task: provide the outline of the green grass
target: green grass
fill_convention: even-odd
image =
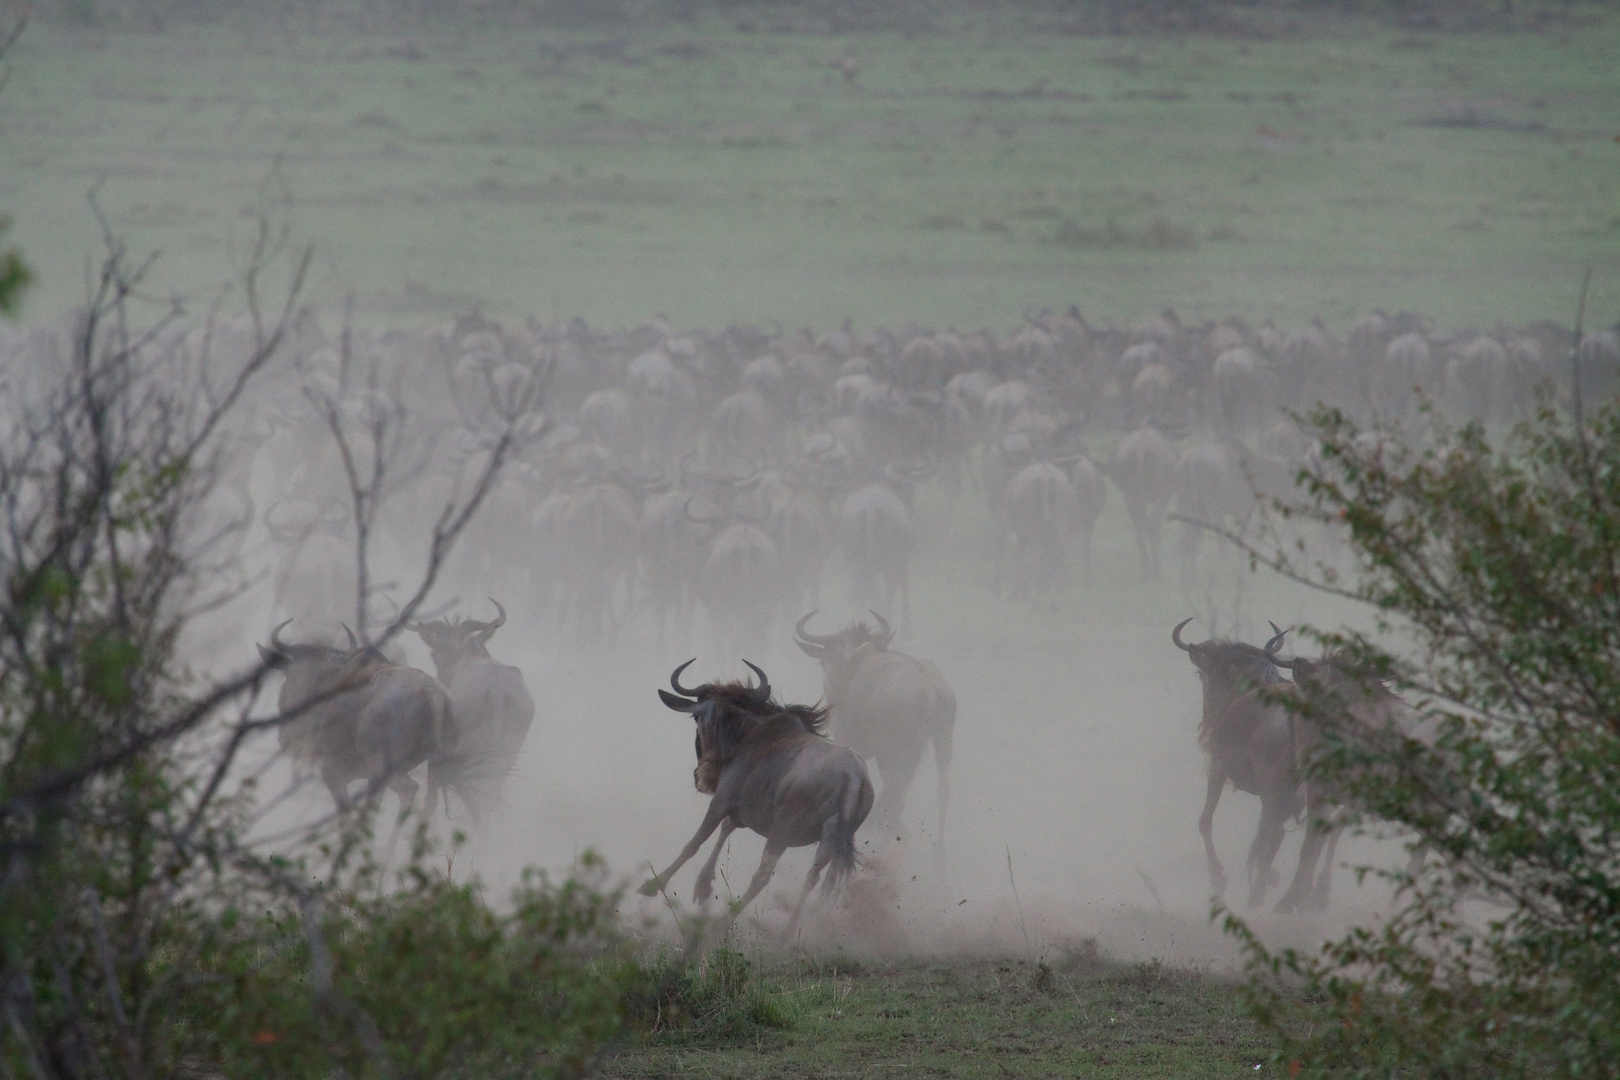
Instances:
[[[581,314],[601,325],[631,325],[661,310],[686,326],[732,323],[1010,325],[1028,305],[1076,303],[1101,321],[1136,320],[1171,304],[1187,317],[1241,314],[1293,326],[1319,315],[1335,326],[1372,307],[1421,309],[1448,326],[1571,317],[1582,272],[1596,269],[1592,314],[1607,322],[1620,314],[1620,15],[1605,7],[1557,5],[1541,31],[1417,34],[1374,19],[1298,19],[1279,36],[1083,36],[1032,16],[943,16],[916,33],[806,34],[764,23],[746,31],[722,17],[590,31],[461,29],[361,35],[297,27],[179,26],[164,34],[40,24],[28,29],[0,106],[0,197],[40,278],[25,314],[49,316],[82,299],[84,266],[98,239],[84,196],[93,184],[116,230],[164,253],[159,285],[199,292],[220,280],[255,208],[271,208],[321,247],[318,299],[335,307],[351,287],[368,322],[418,323],[478,304],[502,316]],[[833,63],[847,55],[860,65],[851,81]]]
[[[1101,959],[1083,945],[1039,961],[999,958],[876,959],[782,958],[762,961],[757,990],[771,1006],[766,1023],[730,1028],[723,1038],[678,1027],[640,1036],[611,1055],[596,1074],[605,1077],[662,1077],[678,1075],[787,1078],[841,1075],[987,1077],[1024,1076],[1235,1076],[1268,1059],[1270,1045],[1239,1006],[1233,984],[1218,977],[1172,968],[1157,962],[1123,965]]]

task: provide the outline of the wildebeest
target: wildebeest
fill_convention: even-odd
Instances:
[[[1333,852],[1342,826],[1334,820],[1332,786],[1310,775],[1311,758],[1317,751],[1324,727],[1357,728],[1365,732],[1408,729],[1412,713],[1406,703],[1379,679],[1350,668],[1341,655],[1330,653],[1314,660],[1302,657],[1286,660],[1275,655],[1284,635],[1280,632],[1264,647],[1267,660],[1292,673],[1294,686],[1283,688],[1283,700],[1291,727],[1295,762],[1305,782],[1306,835],[1302,844],[1299,867],[1290,886],[1275,909],[1286,914],[1304,905],[1318,911],[1325,909],[1330,891]],[[1422,862],[1422,847],[1413,852],[1413,867]],[[1319,878],[1314,873],[1319,857],[1323,865]],[[1241,699],[1232,708],[1241,709]]]
[[[1203,708],[1197,739],[1209,758],[1207,795],[1198,825],[1204,842],[1212,891],[1218,897],[1223,895],[1228,881],[1213,844],[1213,818],[1227,782],[1262,799],[1262,823],[1249,854],[1250,904],[1257,904],[1269,883],[1270,865],[1276,846],[1262,864],[1256,865],[1263,839],[1269,841],[1268,825],[1275,819],[1278,843],[1282,824],[1297,811],[1298,778],[1295,766],[1292,736],[1286,715],[1266,713],[1264,702],[1249,699],[1254,690],[1284,682],[1282,674],[1262,648],[1238,641],[1215,639],[1189,645],[1180,636],[1190,617],[1172,629],[1172,643],[1186,652],[1197,669],[1202,686]],[[1252,705],[1237,714],[1229,712],[1240,699]]]
[[[765,645],[783,586],[783,574],[775,543],[763,526],[768,521],[768,509],[750,511],[741,499],[733,498],[726,513],[718,516],[696,516],[689,501],[682,511],[692,522],[716,528],[699,573],[697,593],[707,613],[716,649],[729,655]]]
[[[1172,638],[1194,658],[1205,684],[1205,717],[1199,736],[1211,759],[1208,795],[1200,826],[1204,835],[1212,882],[1218,896],[1226,883],[1211,841],[1212,814],[1226,780],[1262,798],[1262,818],[1248,856],[1249,906],[1258,907],[1275,878],[1272,866],[1290,818],[1305,814],[1306,830],[1297,871],[1275,910],[1286,914],[1304,906],[1319,911],[1326,907],[1331,887],[1332,855],[1340,829],[1332,820],[1331,792],[1321,782],[1307,781],[1308,763],[1318,744],[1324,724],[1352,723],[1370,725],[1398,723],[1406,706],[1378,680],[1354,676],[1335,658],[1281,660],[1276,654],[1286,632],[1278,630],[1263,649],[1235,643],[1208,642],[1189,648],[1179,640],[1179,625]],[[1278,668],[1292,670],[1295,684],[1282,684]],[[1233,697],[1244,677],[1255,685]],[[1315,872],[1319,859],[1324,864],[1320,876]]]
[[[1004,494],[1003,518],[1014,543],[1014,597],[1054,604],[1069,541],[1079,528],[1080,506],[1079,497],[1064,471],[1049,461],[1038,461],[1025,466],[1010,479]]]
[[[374,649],[352,642],[349,649],[283,642],[279,636],[290,620],[272,631],[269,647],[259,646],[262,661],[285,674],[277,705],[285,721],[280,730],[283,750],[316,766],[339,811],[352,804],[348,786],[356,779],[366,780],[368,793],[391,789],[399,799],[401,810],[388,844],[391,851],[406,812],[412,808],[420,785],[408,774],[424,761],[428,767],[427,815],[436,807],[440,791],[448,786],[470,802],[458,746],[460,733],[450,696],[440,680],[416,669],[393,664]]]
[[[848,495],[840,509],[836,530],[838,548],[850,575],[852,602],[874,604],[900,611],[902,626],[909,626],[910,598],[908,567],[914,540],[911,510],[902,492],[910,494],[910,482],[888,475],[882,480],[864,485]]]
[[[1140,428],[1121,439],[1106,470],[1119,488],[1129,516],[1147,580],[1156,581],[1160,570],[1161,532],[1167,508],[1174,491],[1175,453],[1163,434],[1152,428]]]
[[[1183,522],[1180,549],[1180,584],[1183,590],[1193,591],[1200,585],[1199,556],[1205,532],[1212,528],[1242,530],[1243,525],[1256,508],[1257,498],[1250,478],[1245,474],[1243,449],[1240,444],[1210,443],[1187,448],[1176,462],[1174,506],[1176,515]],[[1213,578],[1215,567],[1203,577]]]
[[[506,620],[505,608],[492,599],[498,615],[495,620],[443,619],[412,623],[410,627],[428,645],[438,678],[447,690],[460,728],[458,756],[485,777],[496,790],[512,770],[535,715],[535,704],[519,668],[495,660],[486,649],[489,641]],[[474,814],[482,813],[483,807],[473,806]]]
[[[353,618],[355,587],[355,573],[353,547],[338,535],[347,520],[347,510],[333,499],[321,504],[305,499],[280,500],[265,511],[264,523],[277,552],[277,565],[273,578],[274,609],[284,618],[300,620],[300,626],[315,623],[323,635],[334,635],[341,619]]]
[[[613,599],[619,583],[630,579],[636,567],[639,511],[636,502],[624,485],[611,479],[577,489],[562,510],[558,524],[566,572],[563,583],[568,610],[575,618],[578,645],[582,648],[611,644],[617,629]]]
[[[801,650],[822,664],[825,697],[836,735],[857,753],[876,761],[884,785],[877,809],[880,822],[888,829],[896,823],[925,749],[932,744],[937,775],[938,841],[942,853],[949,797],[948,779],[957,706],[956,696],[934,664],[888,648],[895,634],[885,619],[873,610],[881,630],[858,620],[834,635],[815,635],[805,629],[814,610],[796,623],[795,639]]]
[[[659,689],[660,699],[672,710],[690,715],[696,724],[694,784],[699,792],[713,796],[701,825],[671,865],[640,888],[643,895],[655,895],[719,827],[722,833],[696,879],[693,896],[700,905],[709,899],[718,857],[732,831],[744,826],[766,837],[763,858],[735,911],[739,912],[765,888],[786,848],[817,844],[816,855],[786,931],[790,934],[824,868],[828,868],[825,896],[856,869],[854,836],[873,806],[873,787],[860,756],[824,737],[825,710],[775,702],[766,673],[744,660],[760,680],[755,687],[738,682],[706,683],[690,690],[679,684],[680,675],[694,660],[677,667],[669,678],[674,694]]]

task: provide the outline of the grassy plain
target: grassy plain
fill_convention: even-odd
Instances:
[[[1595,267],[1594,314],[1620,318],[1620,17],[1608,6],[1557,5],[1534,31],[1417,32],[1373,19],[1275,19],[1265,34],[1086,35],[1050,16],[959,11],[885,33],[807,33],[802,23],[721,17],[582,30],[424,27],[378,33],[316,25],[181,25],[164,32],[38,24],[21,41],[0,111],[0,199],[41,279],[26,313],[45,318],[78,301],[98,230],[84,199],[92,185],[118,232],[163,252],[162,286],[206,293],[222,276],[255,208],[271,208],[321,247],[320,301],[336,306],[351,288],[367,321],[425,322],[474,305],[505,316],[583,315],[599,325],[632,325],[661,310],[685,327],[747,322],[1009,326],[1028,305],[1078,305],[1100,321],[1134,320],[1172,305],[1185,316],[1241,315],[1293,327],[1319,315],[1335,327],[1372,307],[1421,309],[1447,326],[1570,317],[1581,273]]]
[[[758,976],[767,1021],[716,1039],[701,1023],[636,1040],[609,1056],[596,1074],[609,1079],[680,1076],[749,1078],[1086,1076],[1091,1077],[1234,1077],[1268,1060],[1270,1045],[1240,1009],[1231,982],[1150,962],[1120,966],[1082,951],[1071,951],[1046,963],[1012,959],[972,958],[870,960],[786,958],[768,962]]]

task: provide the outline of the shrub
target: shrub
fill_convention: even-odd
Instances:
[[[1258,1014],[1286,1037],[1282,1059],[1307,1072],[1351,1076],[1613,1076],[1620,1073],[1620,722],[1620,402],[1582,417],[1578,400],[1573,417],[1556,411],[1548,398],[1496,447],[1477,423],[1456,430],[1436,421],[1422,444],[1383,429],[1365,433],[1339,412],[1321,407],[1308,418],[1321,444],[1323,464],[1303,476],[1305,498],[1279,508],[1265,560],[1286,574],[1369,605],[1373,630],[1318,635],[1352,667],[1389,678],[1415,708],[1413,723],[1387,728],[1362,727],[1322,709],[1323,742],[1307,776],[1331,787],[1352,824],[1365,830],[1402,829],[1423,859],[1408,870],[1369,868],[1396,886],[1396,905],[1379,926],[1356,928],[1316,952],[1269,949],[1236,917],[1226,919],[1250,957],[1250,992]],[[1356,560],[1350,575],[1310,562],[1281,537],[1288,517],[1342,533]]]
[[[583,881],[526,877],[505,914],[485,905],[476,884],[458,886],[427,870],[425,829],[397,886],[369,856],[376,799],[317,823],[273,850],[253,838],[261,814],[251,771],[239,768],[242,748],[293,718],[260,708],[268,666],[253,664],[213,682],[191,673],[177,644],[194,616],[246,587],[232,546],[249,522],[209,519],[226,418],[252,382],[278,358],[310,256],[294,259],[285,303],[264,317],[256,290],[286,247],[285,236],[262,227],[243,282],[255,338],[245,356],[223,357],[177,345],[178,308],[162,312],[143,330],[135,317],[143,270],[114,239],[63,368],[20,371],[0,406],[0,795],[0,1073],[38,1077],[251,1076],[397,1076],[577,1074],[618,1027],[625,968],[612,929],[613,896]],[[350,469],[357,521],[368,522],[391,469],[403,407],[364,413],[356,430],[345,432],[337,402],[324,408],[347,462],[363,450],[370,479]],[[513,439],[512,428],[493,440],[481,478],[435,524],[421,581],[380,641],[406,624],[498,472]],[[365,593],[366,530],[358,530],[360,596]]]
[[[644,1034],[665,1041],[688,1041],[723,1042],[751,1038],[761,1030],[789,1028],[793,1020],[778,998],[767,990],[755,963],[728,944],[723,944],[691,961],[668,949],[655,952],[642,965],[624,999],[628,1021]]]

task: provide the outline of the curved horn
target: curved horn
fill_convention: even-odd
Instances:
[[[1171,637],[1174,644],[1183,651],[1192,652],[1192,646],[1185,644],[1180,637],[1181,630],[1192,621],[1194,617],[1189,617],[1178,624],[1173,628]]]
[[[1264,648],[1264,654],[1267,660],[1279,668],[1291,671],[1296,663],[1292,660],[1282,660],[1276,655],[1276,651],[1280,646],[1287,631],[1278,631],[1274,637],[1270,639]]]
[[[494,605],[498,612],[497,619],[487,624],[488,628],[491,632],[496,629],[504,625],[507,617],[504,609],[500,603],[489,597],[491,603]]]
[[[359,642],[356,636],[350,627],[346,624],[341,624],[348,638],[350,651],[356,651],[359,647]]]
[[[881,627],[881,632],[885,640],[885,644],[894,637],[894,632],[887,620],[878,612],[874,609],[869,609],[869,611],[878,621]]]
[[[771,688],[768,677],[762,669],[743,658],[743,663],[753,671],[759,680],[759,685],[752,690],[754,694],[760,701],[768,701],[771,695]]]
[[[279,652],[286,652],[289,646],[280,639],[280,632],[294,620],[288,619],[274,628],[270,637],[270,644]]]
[[[1274,634],[1274,635],[1279,636],[1283,635],[1287,632],[1277,626],[1277,624],[1273,621],[1268,621],[1268,623]]]
[[[804,642],[824,648],[830,647],[839,636],[835,634],[823,635],[810,634],[806,629],[807,622],[818,613],[820,609],[814,609],[799,620],[795,626],[795,636]]]
[[[676,693],[684,697],[696,700],[697,696],[695,691],[684,688],[679,681],[680,674],[688,667],[696,661],[695,657],[675,668],[671,675],[670,684]]]

